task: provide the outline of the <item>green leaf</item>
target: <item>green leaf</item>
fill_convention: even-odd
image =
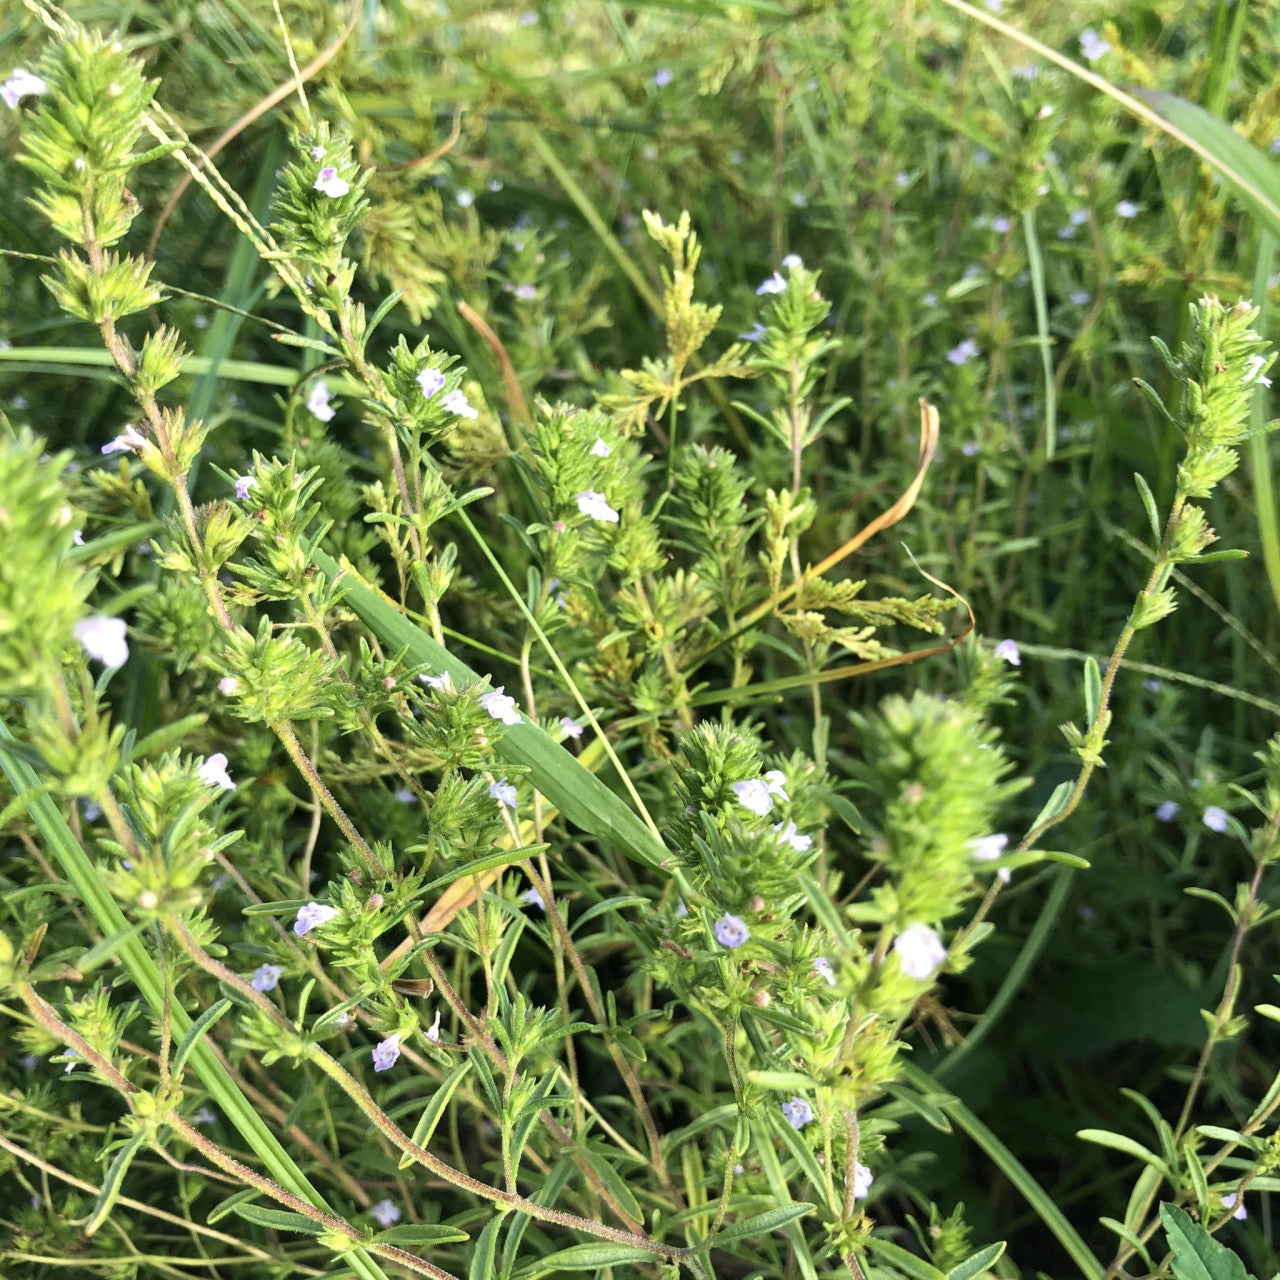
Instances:
[[[209,1007],[189,1029],[173,1055],[170,1067],[171,1074],[176,1077],[180,1074],[198,1039],[210,1029],[215,1022],[219,1019],[232,1007],[232,1002],[224,997]]]
[[[1034,830],[1049,819],[1058,815],[1065,807],[1074,786],[1073,782],[1068,781],[1058,784],[1028,830]]]
[[[996,1242],[974,1254],[946,1273],[947,1280],[971,1280],[990,1268],[1003,1254],[1006,1247],[1005,1242]]]
[[[581,1244],[544,1256],[532,1269],[520,1273],[524,1280],[529,1280],[557,1271],[597,1271],[609,1266],[622,1264],[655,1261],[658,1254],[635,1247],[601,1242]],[[489,1280],[487,1271],[483,1276],[483,1280]]]
[[[1087,722],[1091,724],[1096,720],[1101,703],[1102,682],[1098,663],[1094,657],[1090,656],[1085,660],[1084,669],[1084,691]]]
[[[1173,1175],[1167,1164],[1156,1154],[1128,1136],[1100,1129],[1082,1129],[1075,1134],[1078,1139],[1113,1149],[1137,1159],[1158,1170],[1163,1177],[1173,1183]]]
[[[769,1210],[723,1228],[709,1243],[718,1248],[736,1241],[771,1232],[806,1215],[814,1209],[813,1203],[796,1202]]]
[[[1148,517],[1153,536],[1157,545],[1161,542],[1162,536],[1159,524],[1158,511],[1154,497],[1144,477],[1139,473],[1134,473],[1134,479]]]
[[[1248,1275],[1240,1259],[1231,1251],[1218,1243],[1199,1225],[1177,1206],[1166,1202],[1160,1205],[1160,1216],[1173,1257],[1172,1266],[1174,1280],[1248,1280]]]
[[[119,1196],[124,1177],[133,1159],[145,1141],[146,1133],[139,1132],[131,1136],[120,1148],[111,1163],[92,1210],[82,1226],[83,1233],[87,1236],[93,1235],[108,1217]]]
[[[512,849],[504,849],[458,866],[424,886],[422,892],[428,893],[459,879],[481,875],[487,871],[515,864],[549,847],[544,843]]]
[[[412,1141],[419,1146],[427,1147],[452,1096],[471,1068],[470,1060],[463,1060],[442,1083],[429,1100],[412,1133]],[[414,1157],[405,1152],[400,1158],[398,1168],[405,1169],[416,1163]]]
[[[867,1251],[889,1264],[909,1280],[944,1280],[944,1274],[937,1268],[898,1245],[879,1237],[872,1236],[865,1241]]]
[[[319,1236],[324,1229],[321,1225],[299,1213],[273,1209],[247,1202],[234,1205],[233,1210],[237,1215],[256,1225],[276,1230],[290,1231]]]
[[[379,1232],[374,1238],[375,1243],[390,1245],[403,1248],[426,1247],[449,1243],[460,1243],[469,1240],[468,1234],[459,1228],[438,1224],[404,1224]]]

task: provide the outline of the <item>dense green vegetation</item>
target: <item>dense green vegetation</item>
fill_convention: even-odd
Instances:
[[[131,1276],[742,1277],[1269,1277],[1280,1269],[1268,1205],[1280,1162],[1271,904],[1280,809],[1280,541],[1265,436],[1280,217],[1280,14],[1271,3],[1093,5],[657,0],[628,4],[136,0],[53,9],[33,0],[0,16],[0,770],[0,1276]]]

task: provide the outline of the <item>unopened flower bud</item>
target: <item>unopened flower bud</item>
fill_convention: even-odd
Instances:
[[[764,989],[755,993],[752,997],[752,1003],[757,1007],[762,1009],[767,1008],[771,1005],[772,999],[770,993]]]
[[[758,895],[754,895],[750,901],[750,911],[757,913],[764,911],[766,904],[764,898]]]

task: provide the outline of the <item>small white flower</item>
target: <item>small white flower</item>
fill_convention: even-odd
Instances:
[[[588,490],[576,494],[576,501],[580,513],[598,521],[609,523],[619,523],[619,513],[610,506],[604,494],[593,490]]]
[[[767,335],[767,330],[762,323],[757,322],[748,330],[743,332],[738,335],[739,339],[749,342],[758,342],[764,339]]]
[[[250,490],[258,487],[258,483],[252,475],[246,475],[237,478],[235,482],[235,493],[237,500],[243,501],[248,499]]]
[[[315,902],[310,902],[300,908],[293,927],[294,933],[298,936],[303,936],[315,927],[323,925],[335,918],[339,913],[337,909],[328,905]]]
[[[237,693],[240,687],[240,682],[236,677],[228,675],[220,680],[218,687],[220,693],[225,696],[231,696]]]
[[[1084,58],[1091,63],[1096,61],[1106,55],[1111,49],[1111,45],[1099,36],[1095,30],[1088,28],[1082,32],[1079,38],[1081,53]]]
[[[1165,823],[1173,822],[1180,811],[1180,806],[1176,801],[1166,800],[1158,805],[1155,811],[1155,815],[1158,821]]]
[[[488,795],[501,803],[513,809],[517,808],[517,788],[505,778],[493,782],[488,789]]]
[[[790,197],[791,204],[796,208],[805,208],[807,205],[807,198],[804,193],[796,191],[792,193]]]
[[[590,450],[591,455],[603,458],[609,457],[611,452],[610,447],[602,438],[597,438]]]
[[[372,1206],[369,1211],[382,1228],[389,1228],[401,1219],[402,1214],[400,1208],[387,1197]]]
[[[1203,824],[1211,830],[1221,833],[1227,829],[1229,818],[1228,813],[1222,808],[1218,806],[1208,806],[1204,811],[1202,818]]]
[[[19,67],[0,86],[0,96],[10,109],[16,109],[20,101],[25,97],[42,95],[47,92],[47,83],[41,77]]]
[[[1229,1209],[1234,1209],[1232,1216],[1235,1220],[1245,1220],[1248,1216],[1247,1209],[1242,1201],[1238,1202],[1239,1198],[1236,1192],[1225,1193],[1221,1198],[1223,1207]]]
[[[1134,202],[1127,199],[1123,199],[1116,204],[1116,214],[1121,218],[1130,219],[1136,216],[1139,212],[1139,206]]]
[[[781,839],[797,852],[806,852],[812,847],[813,841],[811,836],[800,834],[794,821],[789,821],[784,828],[782,823],[776,824],[771,830],[780,834]]]
[[[431,676],[424,673],[419,675],[419,681],[436,691],[452,692],[452,683],[450,673],[446,672],[436,676]]]
[[[75,530],[73,533],[73,541],[74,545],[79,546],[85,545],[84,535],[82,530]]]
[[[780,274],[775,272],[758,286],[756,292],[757,296],[769,294],[782,294],[787,288],[786,282]]]
[[[998,234],[1006,234],[1011,228],[1011,220],[1005,216],[1001,215],[993,218],[990,225],[992,230]]]
[[[559,725],[565,738],[580,739],[583,733],[583,726],[578,723],[570,717],[567,716],[560,718]]]
[[[672,82],[673,74],[670,69],[666,67],[662,67],[653,75],[653,82],[657,88],[663,88],[667,86]]]
[[[1256,382],[1269,388],[1272,384],[1271,379],[1262,374],[1262,370],[1266,363],[1266,358],[1262,355],[1253,355],[1247,360],[1244,376],[1244,382]]]
[[[106,455],[124,451],[140,452],[147,442],[133,424],[129,424],[122,433],[101,447],[101,454]]]
[[[539,890],[535,887],[531,887],[521,895],[521,899],[525,904],[536,907],[545,913],[546,909],[546,904]]]
[[[768,814],[773,807],[773,799],[768,785],[764,779],[758,778],[734,783],[732,788],[740,804],[751,812],[761,816]]]
[[[966,338],[948,352],[947,357],[948,361],[955,365],[963,365],[979,354],[978,344],[971,338]]]
[[[790,253],[783,257],[781,265],[789,270],[795,270],[803,267],[803,260],[798,254]]]
[[[326,153],[324,147],[317,145],[312,147],[310,153],[312,159],[316,161],[323,159]]]
[[[74,1069],[76,1062],[81,1056],[78,1051],[73,1048],[67,1047],[64,1051],[64,1056],[74,1060],[66,1064],[64,1070],[64,1074],[70,1074]]]
[[[908,976],[921,981],[931,979],[945,959],[947,953],[937,933],[925,924],[917,923],[909,926],[894,940],[893,949],[898,956],[901,969]]]
[[[1004,834],[995,834],[971,840],[968,845],[972,858],[977,861],[991,861],[1001,856],[1008,844],[1008,837]]]
[[[781,1104],[781,1109],[784,1116],[794,1129],[798,1131],[814,1120],[814,1115],[811,1105],[804,1099],[796,1095],[789,1101]]]
[[[823,956],[819,956],[813,961],[812,972],[824,979],[829,986],[836,985],[837,980],[829,960]]]
[[[251,985],[253,989],[261,993],[266,993],[276,988],[283,971],[282,966],[268,964],[264,964],[252,973]]]
[[[1003,885],[1009,885],[1011,878],[1011,869],[1006,866],[997,869],[996,876],[997,880]]]
[[[445,377],[439,369],[428,367],[417,373],[416,378],[425,398],[432,398],[445,384]]]
[[[396,790],[393,794],[393,798],[399,803],[407,805],[415,803],[416,797],[410,788],[402,787]]]
[[[339,176],[336,167],[330,165],[322,167],[313,185],[314,189],[331,198],[338,198],[346,195],[350,190],[350,183]]]
[[[441,1030],[440,1032],[441,1010],[437,1008],[433,1022],[426,1030],[424,1034],[427,1040],[437,1045],[440,1041]]]
[[[74,635],[91,657],[110,669],[121,667],[128,659],[129,651],[126,639],[126,625],[123,619],[96,615],[81,620],[74,626]]]
[[[224,753],[219,752],[208,757],[200,766],[198,772],[199,779],[208,786],[215,787],[225,791],[232,791],[236,789],[236,784],[229,776],[226,769],[227,757]]]
[[[319,420],[326,423],[332,420],[336,411],[329,405],[329,393],[326,383],[321,379],[315,383],[308,398],[307,405],[308,410]]]
[[[1014,666],[1021,666],[1020,650],[1016,642],[1011,639],[1005,639],[998,643],[994,651],[994,656]]]
[[[459,416],[474,420],[478,418],[478,410],[471,405],[461,390],[452,391],[443,399],[442,404],[446,410]]]
[[[853,1184],[853,1196],[854,1200],[862,1199],[868,1196],[873,1180],[872,1172],[867,1166],[855,1161]]]
[[[399,1036],[393,1034],[377,1044],[371,1052],[375,1072],[380,1072],[388,1070],[394,1066],[400,1055]]]
[[[774,769],[766,772],[763,776],[769,792],[773,796],[785,802],[789,800],[789,796],[785,789],[786,778],[782,771]]]
[[[207,1106],[202,1106],[192,1115],[192,1123],[201,1126],[207,1126],[215,1124],[217,1120],[216,1114]]]
[[[504,686],[500,686],[498,689],[484,695],[478,700],[490,716],[509,726],[521,723],[521,716],[514,699],[504,693]]]
[[[525,282],[515,287],[512,291],[515,297],[519,300],[527,302],[535,301],[537,297],[537,289],[535,285],[529,282]]]
[[[470,208],[474,203],[474,195],[469,189],[460,189],[456,194],[455,199],[460,208]]]

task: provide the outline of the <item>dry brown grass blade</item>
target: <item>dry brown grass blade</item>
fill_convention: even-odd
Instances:
[[[479,313],[464,301],[458,301],[457,310],[482,338],[492,351],[500,366],[510,411],[517,424],[531,428],[533,421],[512,363],[501,340]]]
[[[219,136],[211,146],[203,150],[198,163],[208,163],[247,127],[286,98],[303,83],[311,79],[335,57],[355,29],[363,9],[363,0],[354,0],[351,15],[346,26],[335,42],[300,70],[296,78],[292,75],[257,103]],[[160,234],[193,180],[191,173],[185,173],[160,213],[146,250],[147,257],[153,258]]]

